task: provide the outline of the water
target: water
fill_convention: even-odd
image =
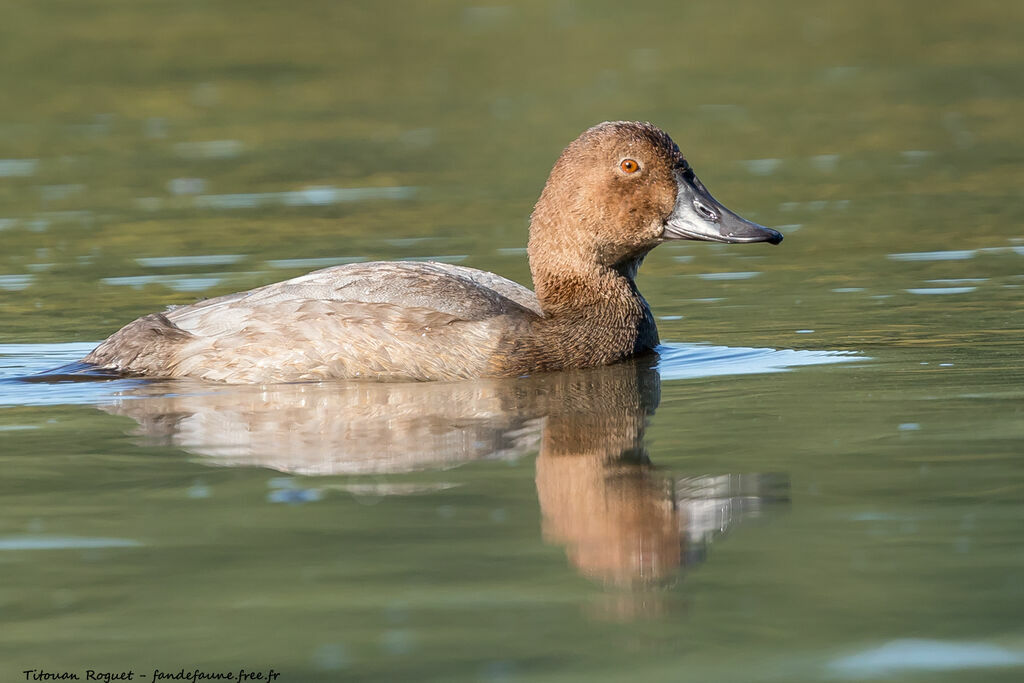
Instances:
[[[518,4],[306,3],[299,7],[242,3],[26,4],[5,11],[0,104],[0,518],[0,667],[12,680],[31,667],[53,672],[275,669],[283,682],[316,680],[653,681],[1017,681],[1024,675],[1023,375],[1024,277],[1022,10],[1011,3],[779,3]],[[79,359],[97,341],[140,314],[281,279],[337,262],[430,257],[530,281],[523,248],[529,212],[557,152],[583,129],[603,119],[648,119],[670,131],[706,184],[728,207],[787,234],[781,247],[666,244],[650,254],[638,280],[662,331],[661,357],[593,371],[514,380],[406,385],[328,384],[257,388],[115,379],[15,381]]]

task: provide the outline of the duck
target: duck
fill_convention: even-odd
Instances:
[[[82,360],[90,367],[121,375],[168,379],[187,378],[226,383],[259,384],[354,379],[385,381],[441,381],[518,376],[607,365],[654,352],[660,340],[653,316],[634,279],[646,255],[659,244],[680,239],[730,243],[781,243],[781,232],[743,219],[712,197],[668,133],[648,122],[616,121],[591,126],[565,148],[555,163],[531,215],[527,253],[535,291],[499,275],[459,265],[427,261],[369,262],[333,266],[247,291],[202,300],[138,318],[103,341]]]

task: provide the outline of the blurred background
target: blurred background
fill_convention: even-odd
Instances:
[[[525,248],[530,210],[558,153],[584,129],[603,120],[646,119],[669,131],[706,185],[728,208],[787,234],[781,247],[668,244],[650,254],[638,279],[666,343],[851,352],[858,362],[768,374],[764,364],[726,378],[719,365],[687,375],[688,356],[665,353],[656,377],[595,375],[582,382],[486,387],[415,397],[383,391],[340,400],[332,391],[253,397],[243,393],[168,404],[181,387],[0,388],[0,456],[6,512],[0,526],[2,660],[9,676],[28,668],[277,668],[283,683],[302,680],[777,680],[1018,680],[1024,660],[1022,514],[1024,210],[1024,4],[991,1],[523,2],[508,4],[236,0],[39,0],[4,4],[0,29],[0,366],[10,376],[72,359],[137,315],[355,260],[430,258],[482,268],[529,285]],[[418,454],[401,467],[341,467],[352,431],[328,438],[336,415],[383,420],[365,450],[396,432],[394,413],[357,411],[367,406],[447,404],[482,407],[476,414],[436,413],[388,447]],[[314,435],[270,450],[238,445],[238,434],[288,432]],[[570,404],[595,425],[552,432],[551,419]],[[663,547],[666,536],[683,541],[650,565],[636,544]],[[266,425],[305,400],[322,410]],[[564,451],[581,456],[575,465],[543,460]],[[578,444],[583,433],[604,435],[604,447]],[[471,420],[455,448],[446,431]]]

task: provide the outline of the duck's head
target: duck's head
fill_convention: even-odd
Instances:
[[[586,131],[565,149],[553,168],[531,219],[530,260],[558,261],[549,265],[562,269],[594,262],[604,266],[632,270],[649,250],[668,240],[698,240],[731,243],[766,242],[777,244],[784,238],[780,232],[745,220],[719,203],[698,179],[677,146],[665,132],[646,122],[605,122]]]

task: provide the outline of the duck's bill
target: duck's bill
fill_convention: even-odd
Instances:
[[[767,242],[778,245],[783,239],[782,233],[746,220],[721,205],[691,171],[677,174],[677,197],[673,212],[666,221],[662,237],[666,240],[680,239],[735,243]]]

